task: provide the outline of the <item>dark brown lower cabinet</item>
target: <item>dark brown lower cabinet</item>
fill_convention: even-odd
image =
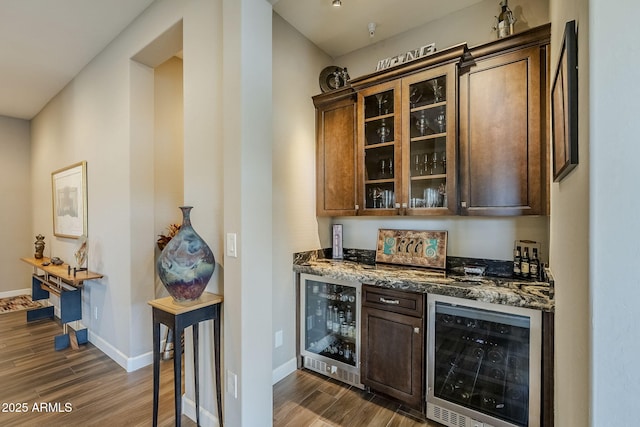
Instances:
[[[425,333],[423,312],[424,308],[424,294],[391,290],[365,285],[363,289],[362,327],[361,336],[361,382],[371,389],[398,400],[409,407],[423,412],[424,400],[424,353]]]

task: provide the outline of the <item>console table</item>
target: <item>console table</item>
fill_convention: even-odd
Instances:
[[[198,326],[201,321],[213,320],[215,373],[219,426],[223,426],[221,394],[220,359],[220,307],[224,297],[220,295],[204,292],[198,300],[185,303],[178,303],[171,297],[165,297],[147,302],[152,306],[153,314],[153,379],[154,383],[153,400],[153,427],[157,426],[159,390],[160,362],[160,327],[161,323],[173,330],[174,336],[174,380],[175,402],[175,425],[180,427],[181,417],[182,342],[180,338],[184,330],[192,325],[194,361],[194,375],[197,425],[200,426],[198,356]]]
[[[99,279],[104,275],[86,270],[76,271],[67,264],[53,265],[49,258],[44,257],[40,259],[32,258],[22,258],[20,259],[33,267],[32,282],[32,300],[43,300],[48,299],[51,293],[60,298],[60,317],[63,329],[63,333],[54,338],[55,350],[61,350],[70,346],[77,348],[77,344],[84,344],[88,342],[87,328],[79,329],[74,327],[74,341],[70,337],[68,323],[82,319],[82,306],[81,291],[84,281]],[[54,317],[54,307],[51,305],[27,311],[27,322]],[[42,263],[49,263],[47,266]]]

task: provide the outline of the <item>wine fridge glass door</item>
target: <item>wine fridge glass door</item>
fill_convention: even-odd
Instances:
[[[354,385],[361,388],[359,359],[360,355],[360,326],[361,284],[316,276],[302,273],[300,285],[300,352],[305,367]]]
[[[429,305],[431,320],[430,337],[429,395],[438,401],[451,403],[456,408],[465,408],[472,417],[493,425],[516,426],[531,426],[532,413],[539,415],[540,354],[539,327],[529,313],[520,314],[497,311],[501,306],[495,306],[490,309],[471,307],[444,301],[435,301]]]

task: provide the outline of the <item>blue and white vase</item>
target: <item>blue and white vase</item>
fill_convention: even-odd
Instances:
[[[167,244],[162,251],[157,261],[157,269],[159,277],[166,289],[176,302],[186,302],[196,300],[202,295],[215,269],[215,259],[211,250],[204,240],[196,233],[191,224],[190,213],[192,206],[182,206],[183,221],[179,231]]]

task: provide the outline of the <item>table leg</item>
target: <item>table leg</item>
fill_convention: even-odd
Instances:
[[[154,320],[153,325],[153,395],[153,427],[157,426],[158,413],[159,393],[159,379],[160,357],[159,349],[160,341],[160,324]]]
[[[196,412],[196,416],[197,426],[200,427],[200,417],[199,394],[199,357],[198,353],[199,343],[199,336],[198,323],[194,323],[192,327],[193,331],[193,341],[194,363],[194,378],[195,394]]]
[[[220,304],[215,305],[215,314],[213,319],[214,341],[215,372],[216,378],[216,387],[217,401],[219,424],[220,427],[223,427],[223,417],[221,393],[221,382],[222,382],[220,370]]]
[[[181,386],[182,373],[181,369],[182,361],[182,342],[181,338],[184,328],[176,324],[174,328],[174,380],[175,402],[175,426],[180,427],[181,423],[181,401],[182,397]]]

